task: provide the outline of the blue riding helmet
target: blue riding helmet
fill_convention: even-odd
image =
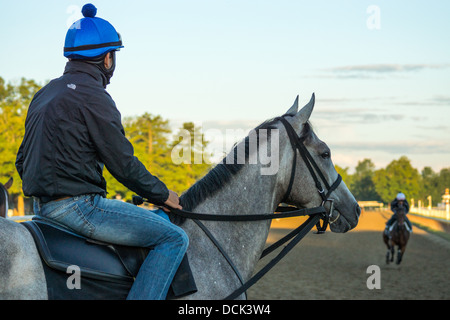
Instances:
[[[95,17],[97,10],[95,6],[91,4],[85,4],[82,9],[83,18],[73,23],[66,34],[64,50],[64,55],[66,58],[77,59],[90,59],[99,57],[110,51],[123,48],[121,36],[109,22],[101,18]]]

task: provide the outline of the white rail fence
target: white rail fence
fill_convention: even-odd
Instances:
[[[419,207],[414,207],[410,208],[410,212],[419,215],[432,218],[436,218],[445,220],[450,221],[450,209],[448,205],[444,208],[439,208]]]
[[[409,212],[414,214],[419,215],[430,218],[435,218],[445,220],[450,222],[450,205],[445,205],[447,206],[429,208],[431,207],[422,207],[412,206]],[[385,210],[389,210],[389,204],[385,205],[381,202],[377,201],[359,201],[358,203],[362,209],[366,209],[370,208],[371,209]]]

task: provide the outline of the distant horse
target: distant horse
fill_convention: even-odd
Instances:
[[[330,148],[317,137],[308,121],[313,110],[314,95],[308,104],[298,112],[298,98],[286,114],[266,122],[255,129],[260,145],[252,149],[250,142],[253,137],[247,137],[233,149],[231,154],[213,168],[207,175],[197,182],[181,197],[184,209],[197,213],[208,213],[214,215],[247,215],[273,212],[281,202],[304,208],[311,208],[326,204],[330,230],[334,232],[343,233],[352,229],[357,225],[360,213],[360,209],[355,199],[337,173],[331,160]],[[249,221],[243,222],[205,221],[204,225],[227,254],[230,261],[234,261],[234,268],[225,260],[224,256],[203,230],[191,219],[187,219],[181,226],[189,236],[190,241],[188,250],[190,265],[199,291],[185,298],[188,299],[222,299],[241,287],[240,274],[244,283],[250,278],[263,251],[269,231],[270,221]],[[47,290],[44,273],[40,258],[32,237],[25,227],[20,224],[0,218],[0,299],[47,299]],[[271,174],[261,174],[268,165],[260,163],[250,163],[249,158],[257,156],[258,149],[271,152],[280,167]],[[235,151],[246,150],[243,163],[229,162],[225,159],[235,160],[237,156]],[[265,134],[271,140],[261,138]],[[269,149],[274,141],[275,149]]]
[[[0,217],[6,218],[8,211],[8,204],[9,194],[7,190],[10,188],[13,182],[13,178],[10,178],[4,185],[0,182]]]
[[[394,248],[397,244],[398,247],[396,264],[400,264],[403,256],[405,252],[406,248],[410,235],[406,222],[406,212],[404,206],[399,206],[396,211],[397,219],[390,228],[387,232],[383,232],[383,239],[388,249],[386,256],[386,263],[393,262],[394,260]]]

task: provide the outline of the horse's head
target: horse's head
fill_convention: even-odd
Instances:
[[[339,176],[332,162],[330,149],[313,131],[309,119],[314,107],[315,100],[314,93],[309,103],[298,112],[298,97],[293,105],[283,117],[288,121],[298,137],[299,148],[294,151],[298,154],[294,155],[292,144],[292,138],[283,138],[280,132],[280,140],[288,141],[284,148],[284,152],[281,156],[281,161],[285,161],[284,165],[279,167],[285,168],[283,175],[283,183],[287,191],[291,182],[292,186],[288,198],[284,200],[289,204],[309,208],[324,205],[328,211],[331,231],[336,232],[346,232],[357,225],[360,213],[360,209],[354,197]],[[288,128],[284,125],[285,133],[289,135]],[[292,170],[296,171],[292,179]],[[280,125],[281,131],[284,126]],[[294,166],[291,164],[295,161]]]

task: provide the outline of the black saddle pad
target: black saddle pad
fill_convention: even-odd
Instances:
[[[43,262],[49,299],[125,299],[139,271],[141,265],[147,256],[149,249],[108,244],[96,241],[82,236],[60,226],[42,220],[34,220],[21,223],[31,232]],[[168,294],[168,299],[179,297],[196,292],[197,290],[189,265],[187,256],[185,256],[175,276]]]

